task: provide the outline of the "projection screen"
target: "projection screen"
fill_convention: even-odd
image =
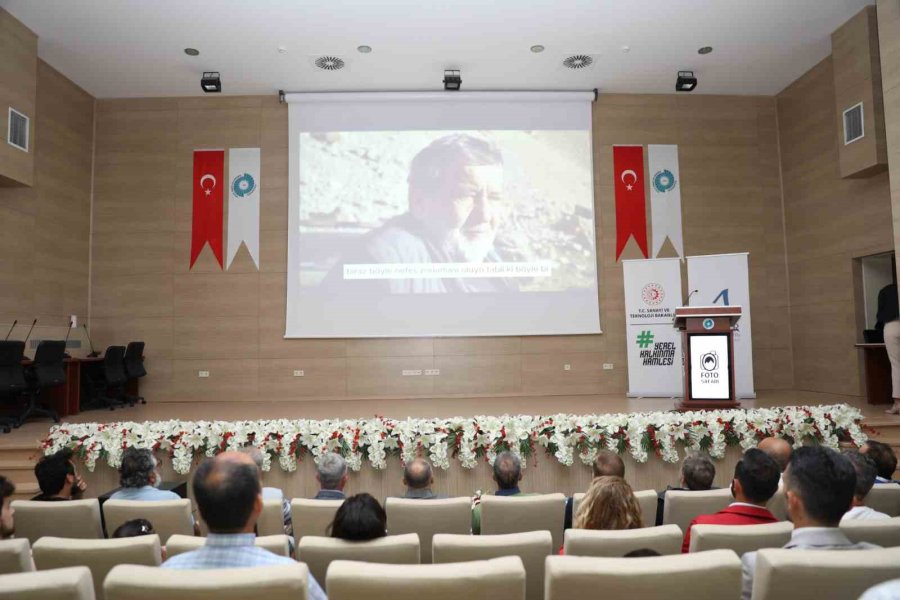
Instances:
[[[289,215],[286,338],[309,338],[584,334],[600,332],[591,139],[591,93],[576,92],[289,94]]]

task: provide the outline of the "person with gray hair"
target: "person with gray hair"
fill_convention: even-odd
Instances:
[[[709,456],[700,452],[692,452],[686,456],[682,464],[680,486],[676,487],[669,486],[658,494],[656,521],[657,526],[662,525],[666,492],[670,490],[681,491],[703,491],[714,489],[712,485],[716,472],[715,466]]]
[[[511,452],[505,451],[498,453],[493,464],[493,478],[499,488],[493,494],[499,496],[523,496],[536,495],[529,493],[524,493],[519,489],[519,484],[522,479],[522,471],[520,458]],[[480,504],[480,495],[475,500],[472,519],[473,534],[480,534],[481,509]]]
[[[110,500],[128,500],[145,501],[178,500],[179,496],[173,492],[158,489],[161,480],[156,459],[151,450],[130,447],[123,452],[121,464],[119,470],[121,488],[110,496]]]
[[[270,487],[262,487],[263,501],[276,500],[281,503],[282,509],[284,528],[285,534],[293,536],[291,506],[289,501],[280,488]],[[258,448],[250,446],[242,450],[251,457],[258,468],[261,476],[263,471],[264,459],[262,451]]]
[[[877,474],[875,462],[870,457],[855,450],[848,450],[843,452],[844,456],[848,458],[853,466],[856,474],[856,480],[853,498],[850,508],[841,519],[841,523],[853,520],[879,520],[890,519],[889,515],[875,510],[865,505],[865,500],[874,485]]]
[[[345,499],[344,488],[348,480],[348,472],[346,462],[339,454],[333,453],[328,453],[320,457],[317,466],[317,473],[316,478],[320,485],[320,490],[313,499],[332,500],[337,499],[341,500]]]

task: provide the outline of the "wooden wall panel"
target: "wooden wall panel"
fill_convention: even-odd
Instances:
[[[2,64],[0,71],[0,186],[33,186],[35,179],[35,150],[37,146],[35,137],[36,117],[37,63],[38,37],[34,33],[5,10],[0,7],[0,60]],[[9,106],[30,118],[29,129],[29,151],[25,152],[7,143],[8,127],[8,110]]]
[[[878,21],[886,135],[893,220],[893,240],[895,249],[900,245],[900,0],[877,0],[877,17]]]

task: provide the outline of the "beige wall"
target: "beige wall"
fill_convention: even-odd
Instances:
[[[794,354],[794,383],[796,389],[860,395],[860,366],[854,344],[858,337],[854,299],[853,258],[892,250],[891,206],[887,172],[864,179],[841,179],[839,170],[832,60],[828,57],[779,94],[777,100],[785,211],[785,224],[790,283],[790,304]]]
[[[40,319],[32,337],[60,337],[65,335],[69,315],[87,316],[88,290],[93,113],[94,98],[42,61],[37,62],[37,117],[33,120],[35,149],[34,185],[30,187],[0,187],[0,336],[4,336],[13,319],[20,321],[12,337],[23,339],[33,318]]]
[[[758,389],[791,387],[791,362],[774,99],[768,98],[645,96],[602,96],[594,110],[595,174],[603,335],[552,337],[284,340],[288,175],[287,109],[271,97],[116,100],[98,102],[92,288],[92,325],[97,346],[140,338],[147,342],[146,396],[155,400],[287,400],[328,397],[351,398],[622,393],[626,388],[626,347],[621,266],[614,261],[614,212],[611,144],[678,143],[684,184],[685,250],[691,254],[750,251],[756,381]],[[193,148],[262,147],[261,268],[258,273],[243,249],[230,270],[223,273],[207,247],[189,272],[192,153]],[[440,368],[438,377],[401,377],[401,369]],[[198,379],[197,370],[210,370],[209,379]],[[615,363],[614,371],[602,371],[603,362]],[[304,369],[305,377],[293,378],[292,369]]]
[[[0,137],[0,186],[31,186],[34,181],[34,120],[35,114],[37,70],[37,36],[5,10],[0,7],[0,60],[2,64],[0,71]],[[8,110],[9,106],[30,118],[30,152],[25,152],[7,143],[8,130]]]

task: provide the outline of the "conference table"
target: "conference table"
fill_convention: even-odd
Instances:
[[[63,360],[66,378],[66,383],[43,391],[40,399],[53,409],[61,418],[74,415],[78,415],[80,411],[82,386],[82,370],[103,363],[104,357],[70,357]],[[125,386],[125,394],[138,396],[138,378],[129,378]],[[28,366],[34,363],[31,359],[22,360],[22,366]]]
[[[892,381],[891,366],[884,343],[856,343],[855,347],[863,351],[866,394],[867,404],[892,404]]]

